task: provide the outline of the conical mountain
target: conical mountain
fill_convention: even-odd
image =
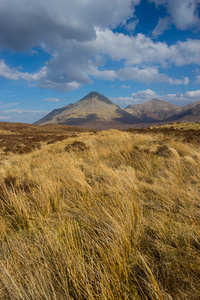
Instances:
[[[64,107],[59,109],[55,109],[43,118],[34,124],[48,124],[46,123],[62,124],[78,126],[82,126],[90,128],[98,129],[105,128],[117,128],[121,124],[133,124],[140,123],[141,121],[118,106],[110,100],[104,96],[96,92],[92,92],[80,100],[74,104],[70,104]]]
[[[152,99],[140,104],[126,106],[125,110],[130,113],[134,116],[138,118],[139,118],[145,122],[149,122],[153,119],[155,123],[155,120],[159,121],[170,117],[181,112],[182,108],[182,107],[172,104],[162,100],[156,99]]]

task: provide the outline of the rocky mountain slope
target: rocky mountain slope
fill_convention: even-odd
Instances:
[[[142,104],[130,105],[123,109],[104,96],[96,92],[92,92],[73,104],[69,104],[61,108],[54,110],[35,123],[40,125],[49,124],[63,124],[95,129],[105,129],[112,128],[125,129],[133,127],[147,127],[152,124],[157,125],[155,124],[174,122],[195,122],[200,121],[200,101],[194,102],[184,106],[178,106],[159,99],[155,99],[149,100]]]
[[[130,113],[134,116],[141,119],[144,122],[151,122],[152,118],[153,119],[155,123],[155,120],[160,121],[164,119],[168,118],[182,111],[182,107],[172,104],[162,100],[157,99],[153,99],[145,102],[145,103],[133,105],[130,105],[125,108],[125,112],[126,111]]]
[[[45,124],[49,123],[82,126],[89,128],[93,128],[100,129],[104,127],[111,127],[116,128],[122,124],[134,124],[142,122],[140,119],[132,115],[115,104],[110,100],[104,96],[96,92],[92,92],[74,104],[70,104],[62,108],[54,110],[47,115],[43,118],[36,122],[35,124]]]
[[[197,105],[187,110],[184,110],[180,113],[169,118],[163,121],[172,122],[200,122],[200,104],[197,104]]]

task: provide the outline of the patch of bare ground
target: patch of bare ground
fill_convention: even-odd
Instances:
[[[200,299],[200,292],[200,153],[199,144],[190,140],[185,140],[186,136],[172,129],[148,129],[144,131],[135,130],[123,131],[113,130],[98,132],[73,132],[68,138],[54,144],[41,143],[41,148],[33,149],[31,153],[6,155],[0,153],[0,299],[110,299]]]

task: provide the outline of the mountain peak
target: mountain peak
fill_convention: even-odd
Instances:
[[[99,101],[105,102],[105,103],[113,105],[114,103],[106,97],[99,93],[95,91],[93,91],[87,95],[80,100],[79,99],[78,103],[81,102],[90,100],[95,99]]]
[[[134,116],[141,119],[148,121],[150,120],[148,119],[161,120],[170,117],[180,112],[182,108],[178,106],[167,102],[166,101],[154,98],[143,103],[134,105],[129,105],[125,110],[130,113]]]
[[[45,124],[50,123],[71,125],[82,126],[89,128],[106,128],[111,128],[116,126],[120,127],[124,124],[135,124],[141,121],[137,118],[136,118],[118,106],[106,97],[94,91],[93,91],[75,103],[71,105],[66,106],[62,108],[54,110],[47,115],[43,118],[34,124]]]

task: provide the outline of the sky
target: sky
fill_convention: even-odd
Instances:
[[[75,0],[0,0],[0,121],[33,123],[54,109],[76,102],[92,91],[96,91],[104,95],[123,108],[130,104],[138,104],[154,98],[161,99],[179,105],[183,105],[200,100],[200,0]]]

